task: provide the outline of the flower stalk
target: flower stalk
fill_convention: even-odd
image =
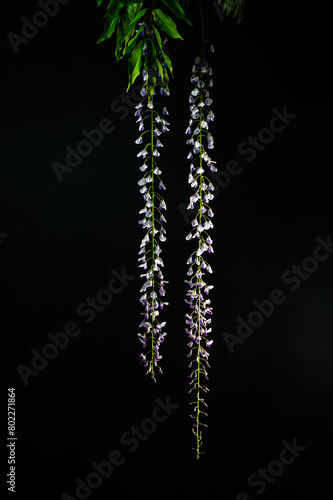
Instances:
[[[194,218],[191,222],[192,228],[185,240],[197,241],[197,246],[187,261],[189,268],[187,272],[189,279],[185,281],[189,288],[185,301],[189,306],[191,312],[186,314],[186,332],[191,341],[187,344],[190,349],[188,356],[191,360],[188,367],[193,368],[189,376],[191,389],[187,392],[194,393],[194,400],[189,405],[193,405],[193,412],[190,416],[194,420],[192,428],[196,441],[196,458],[200,457],[202,442],[202,426],[208,426],[200,420],[203,415],[207,416],[206,409],[207,405],[202,394],[209,390],[204,384],[203,378],[208,380],[209,356],[209,348],[213,342],[208,336],[212,329],[210,327],[212,311],[211,300],[207,298],[213,286],[206,283],[205,275],[213,272],[210,265],[204,257],[204,253],[213,253],[213,242],[208,231],[214,227],[211,219],[214,215],[210,207],[210,203],[214,198],[214,187],[207,175],[208,171],[216,172],[215,161],[211,160],[206,150],[214,148],[214,141],[209,129],[209,122],[213,121],[215,117],[210,106],[212,102],[207,87],[213,86],[212,71],[202,53],[195,60],[192,70],[191,82],[195,85],[189,96],[191,117],[185,133],[192,136],[185,142],[192,147],[187,157],[191,162],[188,181],[194,191],[187,209],[196,210]],[[211,51],[215,50],[211,45]]]
[[[146,369],[146,374],[150,374],[151,378],[156,382],[156,372],[163,373],[159,362],[162,358],[159,350],[166,334],[164,330],[166,323],[159,320],[160,312],[169,302],[164,302],[165,290],[164,286],[167,282],[164,278],[162,270],[164,264],[161,256],[162,250],[160,244],[166,240],[166,230],[164,226],[166,219],[163,213],[167,208],[165,201],[159,191],[166,189],[161,177],[162,172],[158,166],[156,158],[160,156],[160,150],[163,146],[159,138],[163,133],[169,131],[169,123],[164,117],[169,114],[166,107],[156,101],[156,93],[154,89],[151,93],[148,87],[150,80],[149,68],[146,64],[142,72],[143,84],[140,94],[144,97],[136,107],[135,113],[141,134],[135,143],[142,144],[146,131],[149,141],[137,155],[145,161],[140,167],[143,176],[138,182],[140,189],[146,204],[139,214],[144,214],[144,218],[138,221],[147,232],[141,241],[138,261],[140,262],[139,267],[146,271],[139,276],[144,278],[144,283],[140,290],[141,296],[140,301],[145,311],[141,313],[143,318],[139,326],[145,331],[137,335],[145,351],[139,355]],[[148,60],[153,46],[151,39],[147,39],[146,54]],[[160,94],[169,96],[169,92],[161,83]],[[147,27],[148,36],[154,32]]]

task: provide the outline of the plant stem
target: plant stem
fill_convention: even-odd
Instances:
[[[200,350],[201,344],[200,340],[201,334],[201,288],[199,288],[198,311],[198,330],[197,334],[199,337],[199,342],[197,345],[197,353],[198,357],[197,368],[197,409],[196,428],[197,450],[197,460],[200,455],[200,412],[200,388],[201,390],[200,381],[200,373],[201,363],[200,358],[201,348]],[[199,140],[200,144],[200,158],[199,160],[200,168],[202,168],[202,156],[201,156],[203,148],[202,143],[202,128],[201,123],[203,118],[202,107],[200,107],[200,114],[199,118],[200,122],[199,126],[200,126]],[[199,226],[202,222],[202,208],[203,204],[202,199],[202,186],[203,176],[200,172],[200,196],[199,219]],[[200,101],[203,102],[202,87],[202,81],[203,83],[202,72],[200,75],[201,88],[200,86]],[[201,232],[200,235],[198,248],[201,249]],[[200,264],[202,259],[201,254],[198,259],[199,261],[198,267],[200,268]],[[201,5],[201,0],[200,1],[200,7]]]
[[[199,0],[199,5],[201,21],[202,40],[202,55],[204,55],[204,49],[205,39],[204,22],[203,13],[202,4],[202,0]]]
[[[155,292],[155,281],[154,277],[155,273],[154,269],[155,261],[154,248],[155,234],[154,236],[155,230],[155,200],[154,177],[154,159],[153,155],[154,147],[154,109],[152,106],[151,111],[150,121],[151,133],[151,169],[152,183],[151,187],[152,191],[152,224],[153,222],[152,231],[152,254],[151,254],[153,270],[152,287],[152,291]],[[151,365],[152,375],[154,378],[154,331],[152,331],[152,344]],[[153,296],[152,301],[152,308],[154,313],[153,306],[155,302],[155,298]],[[153,106],[153,94],[150,99]],[[153,319],[153,324],[155,321]],[[154,330],[154,328],[151,329]]]

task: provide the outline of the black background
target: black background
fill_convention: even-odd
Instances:
[[[122,113],[109,109],[127,88],[127,61],[115,62],[114,39],[96,45],[103,26],[102,14],[94,1],[71,0],[16,54],[7,37],[8,32],[21,33],[24,15],[30,20],[40,8],[35,0],[11,2],[1,6],[2,92],[0,213],[1,327],[6,373],[3,379],[2,408],[6,409],[7,387],[17,388],[16,498],[60,499],[64,492],[75,497],[76,477],[84,481],[93,470],[91,463],[105,460],[113,449],[121,450],[126,460],[88,498],[170,498],[179,494],[186,498],[236,499],[239,492],[247,492],[250,498],[280,499],[289,493],[295,498],[320,500],[331,491],[333,260],[332,255],[294,291],[280,280],[283,273],[313,254],[318,236],[326,240],[332,231],[332,107],[331,88],[332,39],[330,22],[323,3],[314,6],[313,2],[247,2],[244,20],[238,26],[231,16],[222,21],[210,0],[204,2],[206,33],[216,46],[210,61],[214,70],[213,107],[217,119],[210,128],[217,144],[211,155],[222,170],[229,160],[236,159],[244,170],[214,199],[214,253],[211,257],[214,311],[212,336],[208,427],[204,432],[203,456],[197,462],[190,427],[186,335],[184,331],[186,260],[193,247],[184,239],[189,229],[178,207],[192,194],[187,182],[189,164],[184,132],[187,125],[190,69],[200,47],[200,26],[197,1],[186,11],[195,28],[177,22],[185,41],[173,40],[167,42],[176,75],[170,86],[171,96],[160,99],[169,107],[171,130],[165,137],[160,163],[167,188],[167,240],[163,246],[168,306],[164,313],[168,335],[161,347],[163,374],[155,385],[144,373],[137,336],[140,319],[139,289],[142,283],[137,266],[137,252],[144,233],[136,221],[144,204],[136,183],[140,179],[136,124],[130,107]],[[236,332],[238,315],[246,318],[254,309],[253,300],[265,300],[276,287],[284,291],[287,300],[231,354],[222,335]],[[63,351],[25,385],[16,367],[21,364],[31,367],[31,348],[40,352],[48,341],[47,334],[61,332],[69,321],[76,321],[82,330]],[[51,165],[54,160],[65,164],[66,146],[74,147],[84,138],[81,131],[95,129],[103,118],[111,119],[116,128],[60,183]],[[107,286],[112,270],[123,270],[134,278],[89,325],[75,313],[80,303]],[[156,398],[167,399],[179,406],[133,454],[119,442],[123,433],[152,415]],[[247,484],[249,476],[279,457],[283,440],[294,441],[307,449],[261,494]],[[239,144],[268,125],[275,107],[282,112],[284,106],[297,117],[249,162],[237,150]],[[3,488],[8,467],[5,434],[3,430]]]

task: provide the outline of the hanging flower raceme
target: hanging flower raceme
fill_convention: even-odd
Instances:
[[[160,150],[163,146],[160,137],[169,130],[169,123],[164,117],[169,114],[166,108],[155,102],[155,91],[148,97],[146,84],[148,77],[147,70],[142,70],[143,86],[141,90],[142,100],[136,107],[135,116],[139,125],[140,136],[135,142],[143,147],[137,155],[144,161],[140,167],[143,177],[137,182],[146,204],[140,212],[143,217],[139,222],[146,232],[141,242],[139,253],[139,267],[145,271],[140,276],[145,279],[140,291],[142,295],[140,301],[144,309],[142,321],[140,325],[144,332],[137,335],[145,350],[139,356],[147,369],[145,374],[149,374],[156,383],[156,371],[163,373],[159,363],[162,358],[160,354],[160,346],[166,335],[164,329],[166,322],[160,322],[160,311],[169,303],[164,301],[166,281],[162,271],[164,265],[161,255],[162,250],[160,244],[166,240],[166,230],[164,226],[166,219],[163,213],[167,208],[161,192],[166,189],[161,177],[162,172],[157,164],[156,158],[160,156]],[[161,86],[160,93],[169,96],[169,91]]]
[[[188,392],[195,394],[195,400],[189,404],[194,406],[191,416],[194,420],[192,430],[196,437],[196,446],[195,450],[199,459],[202,437],[201,426],[206,426],[201,420],[201,414],[207,415],[203,408],[207,406],[202,395],[209,390],[204,384],[203,379],[208,380],[209,356],[209,348],[214,341],[208,338],[211,331],[210,327],[212,311],[211,302],[208,296],[213,286],[206,283],[205,276],[212,273],[212,268],[205,258],[205,253],[213,253],[213,242],[208,231],[213,228],[212,218],[213,214],[210,204],[214,197],[214,186],[207,176],[208,172],[216,172],[215,161],[211,160],[206,150],[214,148],[214,141],[209,129],[209,123],[214,120],[214,114],[211,109],[212,100],[209,95],[208,87],[213,86],[212,71],[205,59],[201,57],[197,57],[192,68],[191,82],[195,85],[189,96],[191,118],[185,133],[191,137],[185,142],[192,147],[187,157],[191,162],[188,182],[195,192],[190,198],[190,202],[187,208],[195,211],[195,215],[191,223],[192,227],[186,239],[196,241],[196,247],[187,261],[189,268],[187,274],[189,278],[185,281],[188,285],[187,299],[184,300],[189,306],[191,312],[186,314],[186,332],[189,338],[189,351],[188,356],[191,360],[188,366],[192,370],[189,376],[191,388]]]
[[[155,102],[156,90],[159,86],[161,95],[169,95],[169,77],[173,75],[173,65],[167,48],[165,36],[172,39],[183,39],[178,31],[175,19],[180,19],[192,26],[183,9],[179,0],[162,0],[164,2],[127,0],[96,0],[98,7],[105,6],[104,27],[97,44],[115,35],[116,41],[116,61],[128,56],[128,90],[141,74],[143,78],[142,101],[136,106],[135,115],[140,134],[136,142],[141,148],[137,155],[143,162],[140,167],[142,176],[138,183],[146,205],[140,211],[142,218],[139,222],[145,231],[139,250],[139,267],[144,270],[140,301],[144,309],[140,326],[143,330],[138,336],[144,350],[140,355],[147,372],[156,383],[156,371],[162,372],[160,365],[160,345],[164,340],[166,334],[164,330],[166,323],[160,320],[160,312],[168,303],[164,302],[166,281],[162,271],[163,265],[161,244],[166,240],[165,217],[166,204],[161,193],[165,189],[157,159],[161,156],[163,133],[168,132],[167,109]],[[196,451],[198,459],[202,443],[201,420],[206,404],[202,395],[209,390],[203,383],[203,378],[208,380],[209,348],[214,340],[209,340],[212,310],[209,293],[213,286],[206,283],[205,276],[212,273],[212,269],[204,254],[213,252],[212,241],[208,231],[213,228],[212,220],[213,214],[210,204],[214,197],[214,187],[206,174],[218,171],[207,151],[214,148],[214,140],[209,130],[210,122],[215,119],[211,107],[212,101],[207,90],[213,86],[212,71],[204,57],[197,57],[193,66],[191,80],[194,86],[189,99],[191,116],[186,132],[189,137],[186,143],[192,147],[187,157],[191,162],[188,181],[193,191],[188,208],[197,212],[192,221],[192,229],[185,239],[194,241],[198,244],[186,262],[189,266],[187,283],[189,287],[186,300],[190,310],[186,315],[186,331],[189,337],[190,379],[190,392],[195,394],[193,413],[193,431],[196,437]],[[245,0],[218,0],[225,10],[241,20],[244,12]],[[199,0],[202,33],[203,53],[205,45],[204,26],[202,0]],[[163,11],[165,5],[168,12]]]

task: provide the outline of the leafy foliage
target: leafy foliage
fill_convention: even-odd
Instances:
[[[169,36],[173,38],[179,38],[183,40],[183,39],[180,35],[177,30],[176,25],[170,16],[166,15],[161,9],[154,9],[153,13],[154,21],[155,19],[157,25]]]
[[[139,169],[145,173],[138,183],[146,203],[140,213],[144,213],[144,218],[138,222],[148,231],[141,243],[139,254],[140,267],[147,271],[141,275],[146,280],[140,291],[144,295],[139,299],[145,309],[144,318],[140,325],[145,332],[137,335],[144,348],[149,341],[148,353],[139,355],[154,381],[156,372],[164,373],[158,363],[162,357],[158,350],[166,334],[164,330],[165,322],[159,323],[159,310],[169,303],[163,301],[165,279],[159,266],[164,266],[160,255],[161,249],[157,240],[166,241],[165,230],[162,222],[167,222],[160,209],[166,210],[166,204],[156,189],[165,189],[155,158],[161,156],[157,148],[164,147],[158,137],[168,130],[169,123],[156,111],[155,88],[160,85],[160,94],[169,95],[169,77],[173,75],[173,67],[166,45],[167,39],[162,39],[165,35],[170,38],[183,40],[177,28],[175,18],[183,20],[192,26],[185,13],[183,7],[190,4],[190,0],[96,0],[98,7],[105,7],[103,30],[97,44],[115,35],[115,56],[117,61],[128,55],[128,90],[141,73],[143,78],[143,86],[140,92],[144,99],[137,105],[135,113],[141,134],[135,142],[140,145],[143,141],[143,134],[148,133],[146,146],[136,155],[145,161]],[[214,215],[209,205],[213,197],[214,186],[205,174],[218,171],[206,150],[214,147],[214,140],[209,130],[209,122],[214,121],[215,116],[210,107],[212,100],[209,96],[208,87],[213,87],[212,70],[204,56],[204,27],[201,0],[199,0],[202,28],[203,49],[192,67],[191,81],[195,86],[189,97],[191,117],[185,133],[192,135],[185,143],[193,146],[187,157],[191,162],[188,183],[196,190],[187,208],[195,211],[196,215],[191,222],[192,228],[185,240],[196,240],[198,245],[186,262],[190,266],[187,274],[190,278],[184,281],[189,285],[186,302],[192,311],[186,315],[187,332],[190,339],[188,356],[193,358],[187,367],[195,366],[190,375],[190,393],[194,392],[195,398],[192,417],[195,421],[192,430],[196,437],[196,448],[197,458],[201,455],[202,435],[201,426],[208,426],[201,422],[201,414],[208,416],[202,405],[207,406],[201,394],[209,390],[203,383],[203,378],[208,379],[208,349],[213,342],[206,337],[212,330],[210,326],[212,310],[210,299],[203,298],[214,287],[205,282],[204,273],[213,273],[212,268],[203,256],[204,252],[213,253],[213,241],[208,232],[213,226],[211,219]],[[226,12],[241,21],[244,15],[245,0],[218,0]],[[162,115],[169,114],[164,105]],[[215,52],[212,44],[209,51]]]
[[[165,5],[174,13],[176,17],[182,19],[187,22],[192,26],[191,22],[188,20],[184,11],[180,5],[177,0],[162,0]]]
[[[243,18],[244,14],[245,6],[245,0],[219,0],[219,4],[221,4],[222,3],[224,8],[227,12],[227,14],[229,14],[233,12],[233,18],[238,18],[237,24],[240,23]]]
[[[96,43],[100,43],[116,34],[116,43],[115,56],[117,61],[128,55],[128,67],[129,81],[127,91],[134,82],[144,68],[148,74],[147,89],[148,97],[152,96],[156,82],[157,75],[161,80],[162,86],[169,92],[169,75],[173,76],[173,70],[171,60],[165,45],[166,40],[162,41],[162,33],[171,38],[183,40],[171,15],[192,25],[181,6],[177,0],[109,0],[108,5],[105,1],[106,9],[104,26],[101,36]],[[170,15],[164,12],[161,7],[169,8]],[[105,0],[96,0],[99,8]]]

